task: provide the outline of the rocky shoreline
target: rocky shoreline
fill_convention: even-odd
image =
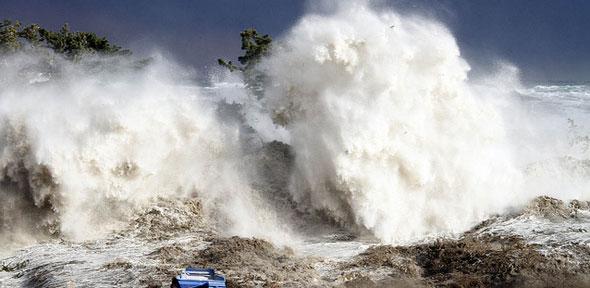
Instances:
[[[528,207],[517,213],[490,218],[455,239],[443,239],[405,246],[373,245],[356,256],[340,259],[301,254],[288,247],[277,247],[265,240],[232,236],[223,237],[208,225],[199,202],[195,200],[183,202],[162,200],[155,206],[140,213],[126,229],[105,240],[73,243],[63,240],[39,244],[20,250],[15,256],[2,260],[0,267],[0,287],[10,287],[19,285],[41,287],[81,287],[87,285],[130,287],[168,287],[171,278],[185,266],[213,267],[226,276],[228,287],[588,287],[590,283],[590,206],[588,202],[574,201],[568,203],[548,197],[538,197]],[[556,242],[549,237],[555,227],[572,230]],[[530,227],[533,232],[515,232],[507,228],[518,224]],[[351,241],[346,236],[333,241]]]

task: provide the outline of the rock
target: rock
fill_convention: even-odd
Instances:
[[[319,278],[316,272],[310,264],[307,259],[295,257],[290,249],[278,249],[268,242],[260,239],[250,238],[233,237],[229,238],[215,238],[210,245],[195,256],[193,265],[204,267],[214,267],[226,276],[228,282],[239,287],[301,287],[313,282],[313,278]]]
[[[115,259],[114,261],[107,263],[104,265],[103,266],[104,269],[120,269],[127,270],[133,267],[133,265],[128,261],[124,259]]]
[[[569,206],[571,209],[582,210],[590,210],[590,204],[588,201],[572,200],[569,205]]]
[[[166,199],[158,199],[157,205],[140,212],[138,216],[133,220],[131,224],[122,234],[133,234],[139,237],[151,240],[165,240],[180,234],[200,232],[204,235],[211,234],[211,229],[207,225],[202,205],[197,199],[178,199],[174,200]]]
[[[523,212],[526,214],[544,217],[551,220],[557,220],[560,218],[569,218],[573,211],[566,206],[563,201],[553,198],[546,196],[541,196],[534,199]]]
[[[421,273],[421,268],[411,259],[401,253],[399,248],[388,245],[380,245],[378,246],[372,246],[354,258],[352,262],[345,264],[343,268],[350,267],[360,267],[368,269],[373,269],[379,267],[386,267],[391,268],[389,271],[397,276],[410,277],[419,277]]]

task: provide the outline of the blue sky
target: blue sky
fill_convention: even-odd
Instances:
[[[82,1],[0,0],[0,19],[18,19],[26,23],[36,23],[56,29],[67,21],[74,30],[92,31],[105,36],[122,46],[130,48],[139,54],[147,53],[157,46],[184,64],[202,70],[214,65],[217,58],[236,57],[239,53],[239,32],[250,26],[274,36],[279,36],[290,27],[305,13],[307,5],[305,1],[297,0],[190,0],[168,1],[112,0]],[[436,18],[446,24],[453,32],[463,53],[472,65],[475,71],[484,69],[498,59],[507,60],[520,68],[524,79],[531,82],[563,81],[590,82],[590,1],[579,0],[392,0],[382,2],[406,13],[420,13]]]

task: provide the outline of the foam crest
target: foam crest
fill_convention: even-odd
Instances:
[[[173,63],[156,55],[151,64],[141,67],[129,60],[117,58],[85,58],[75,63],[60,59],[58,55],[34,55],[28,53],[2,58],[0,94],[0,161],[1,173],[0,199],[2,213],[0,231],[4,237],[14,238],[18,230],[23,233],[40,231],[80,240],[98,237],[121,226],[136,209],[144,206],[157,198],[198,197],[224,230],[231,234],[269,236],[260,223],[273,222],[271,215],[256,212],[262,204],[255,196],[244,172],[237,125],[221,121],[217,116],[217,105],[214,99],[202,96],[199,88],[187,81],[189,74]]]
[[[274,86],[267,91],[266,99],[277,123],[283,124],[290,133],[296,157],[297,169],[291,188],[294,199],[307,209],[324,211],[345,225],[368,230],[385,242],[396,243],[419,239],[429,235],[462,231],[487,216],[514,204],[520,173],[514,166],[506,138],[503,119],[492,104],[477,95],[467,79],[468,65],[462,57],[452,34],[441,24],[417,17],[404,16],[389,12],[377,13],[365,5],[353,2],[340,6],[334,14],[325,15],[311,14],[304,17],[291,30],[266,64]]]

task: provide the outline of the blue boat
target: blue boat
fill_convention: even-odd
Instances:
[[[226,286],[225,278],[218,274],[216,274],[214,269],[209,269],[195,268],[189,267],[181,272],[181,274],[173,278],[170,288],[225,288]]]

